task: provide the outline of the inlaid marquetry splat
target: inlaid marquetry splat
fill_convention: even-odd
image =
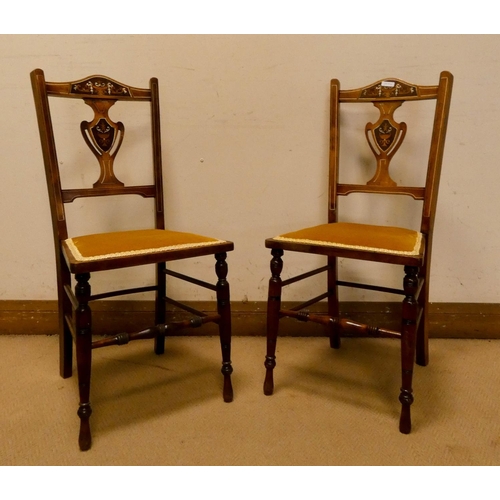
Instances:
[[[81,124],[81,131],[85,141],[98,160],[101,171],[99,179],[93,185],[94,187],[107,186],[123,186],[124,184],[116,178],[113,169],[113,165],[114,159],[121,145],[124,134],[124,126],[122,122],[115,123],[109,118],[108,114],[109,108],[116,102],[113,100],[95,100],[85,99],[84,102],[94,110],[95,116],[92,122],[83,121]]]
[[[389,186],[397,186],[397,183],[390,177],[389,170],[389,164],[394,155],[401,145],[405,137],[407,128],[406,123],[397,123],[394,119],[393,115],[395,110],[402,104],[402,101],[379,101],[373,103],[380,110],[380,116],[376,124],[368,123],[365,128],[365,132],[369,145],[375,156],[377,161],[377,169],[373,178],[367,182],[368,185]]]

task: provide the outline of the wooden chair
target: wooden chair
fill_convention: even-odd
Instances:
[[[423,366],[428,365],[429,293],[431,250],[439,182],[452,89],[453,77],[449,72],[442,72],[438,84],[433,86],[414,85],[395,78],[388,78],[355,90],[341,90],[339,80],[331,80],[329,183],[328,223],[291,232],[266,240],[265,245],[272,253],[267,315],[267,355],[265,360],[266,374],[263,393],[271,395],[274,389],[273,375],[279,321],[283,316],[318,323],[327,327],[331,347],[339,349],[342,332],[352,335],[396,337],[401,339],[402,385],[399,399],[402,405],[399,429],[403,434],[411,433],[410,406],[413,402],[412,378],[415,355],[417,363]],[[404,122],[398,123],[394,117],[394,111],[407,101],[418,101],[435,100],[435,108],[425,185],[421,187],[398,186],[390,175],[389,164],[405,138],[407,126]],[[379,110],[379,119],[374,123],[367,123],[364,132],[376,161],[376,169],[372,178],[365,184],[343,183],[339,180],[339,134],[343,117],[339,120],[340,109],[351,103],[371,103]],[[338,212],[339,196],[347,196],[353,193],[362,193],[392,195],[407,195],[422,202],[420,225],[417,231],[407,228],[339,221]],[[338,286],[345,286],[403,295],[401,332],[365,325],[339,316]],[[397,289],[369,284],[338,280],[338,258],[343,258],[394,264],[404,266],[403,289]],[[296,307],[285,309],[281,306],[282,288],[291,284],[326,271],[327,279],[326,292]],[[282,256],[285,250],[327,256],[327,261],[324,267],[284,280],[280,277],[283,266]],[[326,298],[329,312],[312,314],[303,309]],[[363,153],[349,151],[349,155],[357,160]],[[376,213],[377,207],[373,206],[372,212]]]
[[[80,402],[78,412],[80,419],[79,445],[81,450],[88,450],[91,445],[89,418],[92,412],[89,398],[92,350],[106,346],[124,344],[137,339],[155,339],[155,353],[161,355],[164,351],[165,336],[187,327],[198,327],[208,322],[218,323],[222,351],[223,399],[227,402],[232,401],[233,394],[230,376],[232,372],[230,357],[231,332],[230,299],[226,260],[227,252],[233,250],[233,242],[195,234],[165,230],[162,173],[158,79],[151,78],[149,88],[137,88],[122,84],[105,76],[98,75],[71,82],[46,82],[43,71],[37,69],[31,72],[31,77],[50,201],[57,270],[60,352],[60,373],[63,378],[72,376],[72,340],[76,345],[76,355]],[[97,159],[100,167],[100,176],[90,188],[62,189],[49,97],[80,99],[92,109],[94,117],[91,122],[81,121],[80,128],[85,142]],[[148,229],[91,234],[69,237],[64,205],[82,197],[101,197],[109,195],[137,195],[154,200],[154,221]],[[123,123],[112,121],[108,114],[109,109],[118,102],[117,108],[132,103],[149,102],[151,118],[151,130],[146,130],[145,137],[152,136],[153,183],[146,185],[125,186],[114,173],[114,162],[123,140],[125,131]],[[92,338],[90,301],[126,294],[155,291],[155,325],[137,333],[119,333],[96,340]],[[147,264],[156,264],[156,281],[155,285],[117,290],[92,296],[89,283],[90,273],[132,267]],[[212,315],[197,311],[166,296],[166,274],[216,292],[217,312]],[[206,255],[215,255],[216,284],[211,284],[166,268],[166,262]],[[193,318],[166,324],[166,302],[193,313]],[[72,275],[76,283],[72,291]]]

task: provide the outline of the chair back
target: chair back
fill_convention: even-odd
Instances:
[[[36,69],[30,73],[35,103],[50,202],[54,235],[57,250],[60,241],[68,238],[68,233],[65,210],[65,204],[73,202],[76,198],[131,194],[155,199],[155,228],[164,230],[164,220],[163,197],[158,79],[150,78],[150,88],[138,88],[129,86],[105,76],[99,75],[90,76],[81,80],[68,82],[46,82],[42,69]],[[62,186],[49,98],[61,98],[80,99],[91,108],[94,118],[90,121],[81,121],[80,130],[84,141],[96,158],[99,166],[100,173],[92,186],[63,189]],[[118,102],[150,102],[152,146],[153,183],[144,185],[125,185],[115,174],[114,163],[122,145],[125,134],[125,126],[120,120],[116,123],[109,117],[109,109]]]
[[[395,78],[387,78],[364,87],[350,90],[341,90],[339,81],[335,79],[331,81],[330,140],[330,183],[329,222],[338,222],[338,197],[356,193],[365,193],[406,195],[423,202],[420,230],[426,237],[428,246],[432,235],[448,118],[453,80],[451,73],[445,71],[440,74],[439,84],[432,86],[424,86],[412,84]],[[435,100],[435,107],[425,181],[424,185],[416,186],[398,185],[394,180],[390,170],[391,162],[403,143],[407,133],[411,132],[404,121],[400,123],[394,118],[395,111],[408,101],[423,101]],[[363,184],[343,183],[339,181],[340,125],[342,118],[340,111],[342,106],[350,103],[370,103],[377,108],[379,116],[377,121],[367,123],[364,131],[368,145],[374,157],[376,166],[374,174]]]

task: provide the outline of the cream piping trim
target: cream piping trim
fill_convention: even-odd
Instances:
[[[166,251],[181,250],[181,249],[202,247],[215,245],[226,242],[223,240],[218,240],[206,242],[182,244],[168,246],[156,248],[151,248],[124,252],[120,252],[88,257],[83,257],[71,238],[64,241],[67,244],[68,248],[76,260],[81,262],[96,261],[106,259],[121,257],[159,253]]]
[[[417,233],[416,243],[412,251],[400,251],[374,247],[369,247],[336,243],[317,240],[301,239],[296,239],[279,236],[272,238],[275,240],[296,243],[310,244],[323,246],[368,251],[374,251],[380,253],[398,255],[419,255],[422,239],[422,233]]]

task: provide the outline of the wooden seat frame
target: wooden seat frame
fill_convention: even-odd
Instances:
[[[287,317],[323,324],[327,327],[331,348],[339,348],[342,331],[350,335],[392,337],[401,338],[402,384],[399,399],[402,405],[399,428],[402,433],[411,433],[410,405],[413,401],[412,379],[415,357],[418,364],[424,366],[428,365],[429,299],[430,265],[433,234],[439,184],[451,96],[453,76],[445,71],[440,74],[439,84],[434,86],[418,86],[391,77],[354,90],[341,90],[339,81],[335,79],[331,81],[329,178],[330,176],[328,224],[338,223],[338,197],[356,193],[369,193],[407,195],[423,202],[420,230],[423,242],[422,248],[418,255],[406,255],[376,252],[365,249],[343,248],[303,242],[284,241],[278,238],[266,239],[265,244],[272,254],[267,313],[267,353],[265,361],[266,373],[263,392],[270,396],[274,391],[273,371],[276,365],[276,344],[280,318]],[[407,124],[396,122],[393,115],[395,110],[406,101],[417,101],[435,99],[436,103],[425,187],[398,186],[389,175],[389,163],[404,139]],[[371,103],[380,110],[380,118],[375,124],[367,123],[365,130],[368,141],[377,161],[376,174],[366,185],[345,184],[339,183],[339,116],[340,104]],[[338,286],[345,286],[403,295],[401,332],[367,325],[340,317],[338,294]],[[338,280],[338,257],[402,265],[405,273],[402,290],[367,284]],[[327,272],[327,291],[318,296],[291,309],[281,308],[282,288],[323,272]],[[326,266],[285,280],[280,277],[283,267],[282,257],[285,250],[328,256]],[[324,299],[328,301],[328,314],[312,314],[304,309]]]
[[[74,260],[64,247],[68,232],[64,205],[82,197],[133,194],[155,199],[155,229],[165,230],[163,191],[158,79],[150,78],[150,88],[138,88],[125,85],[103,75],[95,75],[73,82],[46,82],[42,69],[31,71],[31,77],[50,201],[56,261],[59,312],[60,374],[64,379],[72,375],[73,340],[76,345],[76,355],[80,400],[78,412],[80,419],[79,445],[81,450],[88,450],[92,444],[89,421],[92,411],[90,403],[90,385],[92,350],[100,347],[125,344],[136,339],[155,339],[154,349],[157,355],[164,352],[166,336],[181,329],[198,327],[208,322],[218,323],[222,351],[223,399],[229,403],[233,398],[231,379],[231,321],[229,284],[226,278],[228,270],[226,256],[234,247],[233,242],[221,240],[214,245],[175,249],[157,252],[86,261]],[[95,116],[93,122],[81,122],[82,135],[99,162],[101,175],[91,188],[62,189],[49,103],[49,97],[81,99],[93,109]],[[108,115],[109,108],[118,102],[150,102],[154,180],[153,184],[140,186],[126,186],[115,177],[113,162],[121,144],[125,130],[123,124],[112,122]],[[155,292],[155,325],[136,333],[121,333],[96,340],[92,338],[90,301],[140,292]],[[123,268],[146,264],[156,264],[156,282],[153,286],[138,287],[92,295],[89,281],[91,272]],[[217,300],[217,313],[205,314],[166,296],[166,275],[215,291]],[[213,284],[167,269],[166,262],[214,254],[217,283]],[[193,318],[166,324],[166,306],[167,302],[192,314]],[[77,282],[72,292],[72,274]]]

